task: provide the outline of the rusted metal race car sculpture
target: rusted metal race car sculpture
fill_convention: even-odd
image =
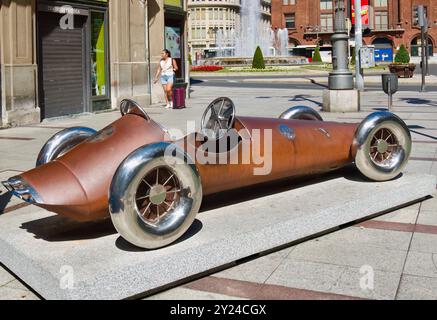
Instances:
[[[58,214],[80,221],[94,221],[111,217],[113,224],[122,237],[134,245],[148,249],[155,249],[169,245],[181,237],[193,223],[201,205],[203,196],[291,177],[326,172],[354,163],[360,172],[369,179],[376,181],[390,180],[399,176],[409,159],[412,141],[409,129],[402,120],[395,115],[387,112],[378,112],[370,115],[360,124],[325,122],[315,110],[307,107],[294,107],[282,114],[278,119],[236,116],[235,107],[229,98],[218,98],[208,107],[202,119],[202,130],[173,141],[168,131],[152,120],[141,106],[130,100],[124,100],[121,104],[121,118],[99,132],[88,128],[73,128],[64,130],[50,139],[39,154],[36,168],[13,178],[3,183],[8,190],[25,201]],[[260,167],[259,161],[250,155],[254,150],[271,160],[267,173],[254,174]],[[218,163],[212,160],[228,158],[235,155],[233,164]],[[224,146],[219,152],[207,150],[217,145]],[[207,156],[208,162],[193,156],[193,152],[198,155]]]

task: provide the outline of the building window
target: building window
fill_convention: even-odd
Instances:
[[[378,11],[376,12],[375,13],[375,30],[387,30],[388,28],[388,12],[386,11]]]
[[[387,7],[387,0],[374,0],[374,6],[377,7]]]
[[[333,8],[333,0],[321,0],[320,3],[320,9],[323,10],[332,10]]]
[[[295,5],[296,1],[297,0],[283,0],[283,5]]]
[[[321,31],[329,32],[333,30],[333,14],[321,14],[320,17],[320,21]]]
[[[422,45],[421,36],[414,38],[411,43],[411,56],[421,56],[422,48],[421,43]],[[428,37],[428,51],[430,56],[433,56],[433,44],[432,39]]]
[[[286,14],[285,17],[285,22],[286,28],[290,29],[294,29],[295,27],[295,15],[294,13],[292,14]]]

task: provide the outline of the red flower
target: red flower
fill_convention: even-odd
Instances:
[[[191,71],[209,72],[213,72],[217,71],[222,70],[225,68],[221,66],[218,66],[204,65],[202,66],[193,66],[191,69]]]

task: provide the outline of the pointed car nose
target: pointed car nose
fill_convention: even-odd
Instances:
[[[6,188],[16,196],[27,202],[43,208],[52,212],[72,218],[78,221],[88,221],[92,204],[88,202],[87,196],[81,184],[75,175],[62,162],[54,161],[25,173],[19,176],[14,177],[2,183]],[[106,212],[101,215],[106,215]]]
[[[17,176],[11,178],[6,181],[2,182],[5,188],[15,196],[21,199],[26,202],[33,204],[44,202],[39,195],[32,186],[30,186],[21,176]]]
[[[102,130],[91,138],[83,142],[70,151],[53,161],[25,173],[6,182],[6,187],[24,200],[50,211],[73,219],[77,221],[95,221],[109,218],[108,199],[109,186],[118,167],[130,153],[145,145],[159,141],[171,140],[164,129],[155,122],[134,114],[127,114]]]

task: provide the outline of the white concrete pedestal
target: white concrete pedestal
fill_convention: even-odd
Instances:
[[[219,208],[205,208],[185,236],[176,243],[168,247],[153,251],[141,250],[130,245],[117,234],[110,221],[99,223],[76,223],[35,207],[30,206],[0,216],[0,262],[43,297],[47,299],[122,299],[150,293],[181,281],[228,265],[234,262],[329,230],[368,217],[408,204],[435,193],[436,177],[431,175],[407,174],[398,179],[382,183],[370,183],[355,172],[346,173],[339,172],[317,180],[309,180],[303,185],[293,185],[290,181],[290,187],[273,194],[257,195],[256,199],[244,198],[241,203],[228,203]],[[233,193],[241,196],[246,193],[254,195],[255,190]],[[228,193],[222,195],[223,201],[232,196]],[[268,192],[272,191],[273,186],[268,186]]]
[[[359,112],[359,107],[360,103],[359,102],[360,96],[358,90],[330,90],[328,89],[323,91],[323,111],[328,112],[336,112],[340,113],[353,112]]]

